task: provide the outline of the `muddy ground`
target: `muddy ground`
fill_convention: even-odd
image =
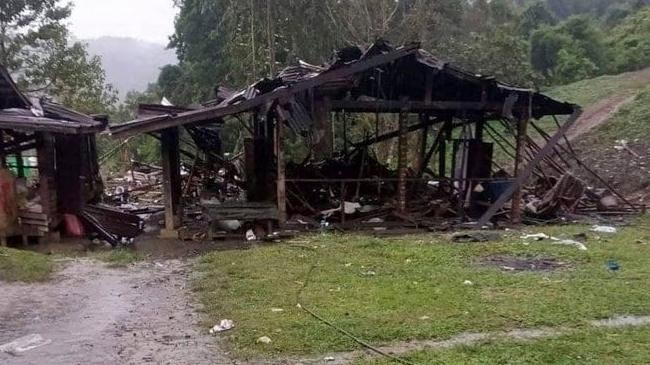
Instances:
[[[208,334],[208,329],[200,326],[199,312],[189,290],[190,261],[171,260],[141,263],[125,269],[111,269],[95,261],[79,259],[64,262],[65,267],[50,282],[39,284],[14,284],[0,283],[0,344],[5,344],[27,335],[38,334],[51,343],[14,355],[0,353],[0,364],[154,364],[234,364],[219,347],[217,340]]]

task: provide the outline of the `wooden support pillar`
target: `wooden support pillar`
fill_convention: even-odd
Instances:
[[[485,123],[485,120],[481,119],[480,119],[476,121],[475,126],[475,130],[474,139],[482,141],[483,139]]]
[[[398,149],[398,211],[403,214],[406,210],[406,203],[407,187],[406,180],[407,176],[408,154],[409,149],[408,146],[408,109],[404,108],[399,115],[399,126]]]
[[[39,193],[44,215],[53,216],[57,213],[57,197],[56,178],[55,139],[53,135],[49,133],[41,133],[38,137],[37,155],[39,178]]]
[[[314,100],[313,111],[314,126],[313,127],[313,155],[315,159],[321,160],[330,158],[333,153],[334,134],[332,124],[330,120],[331,105],[328,97],[322,97],[324,98]]]
[[[182,220],[182,211],[181,197],[182,191],[180,169],[179,132],[178,127],[172,127],[162,131],[161,147],[163,174],[163,189],[165,205],[165,229],[160,235],[166,238],[177,237],[177,229],[181,226]]]
[[[17,175],[20,179],[25,177],[25,168],[23,158],[22,151],[18,151],[15,156],[16,158],[16,165]]]
[[[451,139],[452,120],[447,120],[449,121],[445,121],[444,125],[442,126],[441,137],[439,141],[439,152],[438,159],[439,157],[438,166],[438,173],[439,177],[446,177],[447,149],[447,141]]]
[[[525,150],[527,143],[526,137],[527,137],[528,118],[517,120],[516,150],[514,169],[514,175],[517,179],[522,175],[523,171],[525,155]],[[522,214],[521,201],[523,193],[523,185],[519,185],[514,192],[512,199],[511,216],[511,222],[514,224],[519,224],[522,220]]]
[[[283,141],[284,128],[283,121],[278,120],[276,121],[275,136],[276,157],[277,173],[276,189],[278,212],[278,220],[280,224],[284,224],[287,219],[286,187],[286,177],[284,153],[282,141]]]

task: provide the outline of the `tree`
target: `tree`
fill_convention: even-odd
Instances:
[[[537,1],[528,7],[522,14],[522,19],[519,25],[519,31],[527,40],[533,32],[544,25],[548,25],[551,26],[557,24],[557,19],[549,10],[545,2],[543,1]]]
[[[617,72],[622,72],[635,70],[650,66],[650,7],[647,7],[627,17],[619,25],[612,29],[606,43],[613,49],[614,58],[613,67]]]
[[[60,0],[3,0],[0,4],[0,61],[17,79],[19,85],[24,91],[33,93],[37,96],[48,94],[61,102],[85,112],[105,112],[116,99],[116,93],[106,82],[100,58],[88,56],[85,45],[77,42],[73,43],[69,41],[69,33],[64,22],[70,16],[71,5]]]
[[[534,32],[531,37],[531,62],[534,68],[543,75],[552,83],[559,83],[576,80],[578,76],[582,78],[591,77],[607,72],[610,68],[610,55],[604,40],[605,36],[592,19],[585,16],[575,16],[556,26],[545,26]]]

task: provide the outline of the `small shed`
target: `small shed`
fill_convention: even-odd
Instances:
[[[489,76],[474,74],[443,61],[422,49],[417,42],[396,48],[384,41],[378,41],[368,47],[348,47],[338,51],[330,63],[318,66],[303,62],[285,69],[272,78],[266,78],[238,91],[217,87],[217,98],[194,110],[146,107],[149,113],[140,119],[109,128],[114,137],[126,137],[145,133],[154,134],[162,141],[162,157],[165,180],[166,226],[168,231],[175,231],[183,221],[179,165],[179,128],[186,128],[191,135],[200,134],[215,145],[220,145],[219,134],[196,133],[196,130],[218,129],[226,118],[237,118],[250,133],[245,143],[244,160],[248,187],[247,202],[220,204],[213,213],[221,219],[254,217],[261,212],[273,212],[274,218],[281,224],[287,221],[287,206],[293,195],[288,197],[287,188],[296,184],[319,184],[335,186],[340,197],[341,223],[345,223],[345,206],[362,184],[395,184],[393,208],[396,216],[406,221],[416,222],[420,219],[410,212],[410,206],[419,203],[419,198],[413,194],[415,184],[439,183],[448,187],[458,205],[457,213],[462,220],[467,201],[477,183],[494,180],[492,160],[492,144],[484,142],[484,132],[508,128],[516,137],[512,167],[507,186],[482,216],[480,222],[486,223],[508,201],[512,200],[512,220],[519,221],[521,214],[521,188],[538,164],[546,158],[580,114],[580,108],[575,105],[558,101],[530,89],[513,86]],[[288,173],[283,142],[289,134],[303,136],[311,152],[311,158],[325,160],[333,156],[337,145],[345,156],[370,145],[391,139],[397,139],[395,176],[389,178],[372,176],[362,167],[352,176],[313,178],[299,168]],[[347,134],[346,115],[396,115],[399,121],[394,131],[379,133],[354,142]],[[530,155],[527,149],[528,121],[554,115],[569,116],[545,145]],[[416,131],[424,136],[416,164],[408,159],[414,147],[407,136]],[[341,141],[337,144],[334,128],[338,118],[343,121]]]
[[[16,214],[7,215],[1,225],[0,236],[4,242],[10,236],[34,237],[57,236],[57,230],[61,223],[65,213],[78,215],[86,202],[98,200],[103,189],[98,167],[95,134],[105,129],[107,121],[98,120],[90,116],[74,111],[52,102],[31,100],[19,91],[7,70],[0,64],[0,162],[3,171],[11,171],[17,186],[15,193]],[[6,192],[2,193],[6,204]]]

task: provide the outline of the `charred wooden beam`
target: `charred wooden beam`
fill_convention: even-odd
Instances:
[[[487,113],[492,113],[495,115],[500,115],[504,106],[500,103],[469,102],[461,101],[407,101],[385,100],[332,100],[331,105],[333,111],[341,111],[363,113],[400,113],[403,108],[407,108],[414,113],[432,113],[438,111],[450,112],[451,111],[473,111]]]
[[[167,233],[171,233],[180,227],[182,215],[181,198],[181,187],[180,165],[179,142],[179,132],[178,128],[170,128],[162,131],[161,148],[163,171],[163,192],[165,200],[165,227]]]
[[[392,139],[400,136],[401,131],[398,128],[398,130],[391,132],[378,136],[363,141],[363,142],[356,143],[352,146],[359,148],[366,147],[378,143]],[[440,122],[438,119],[431,119],[422,123],[416,124],[408,127],[402,132],[407,133],[416,131],[436,124]]]
[[[582,113],[581,108],[577,108],[571,116],[553,136],[534,158],[521,172],[517,177],[512,186],[499,197],[496,202],[494,202],[478,221],[478,226],[481,227],[487,224],[498,211],[510,200],[517,189],[525,184],[541,161],[549,155],[560,140],[573,125]]]

